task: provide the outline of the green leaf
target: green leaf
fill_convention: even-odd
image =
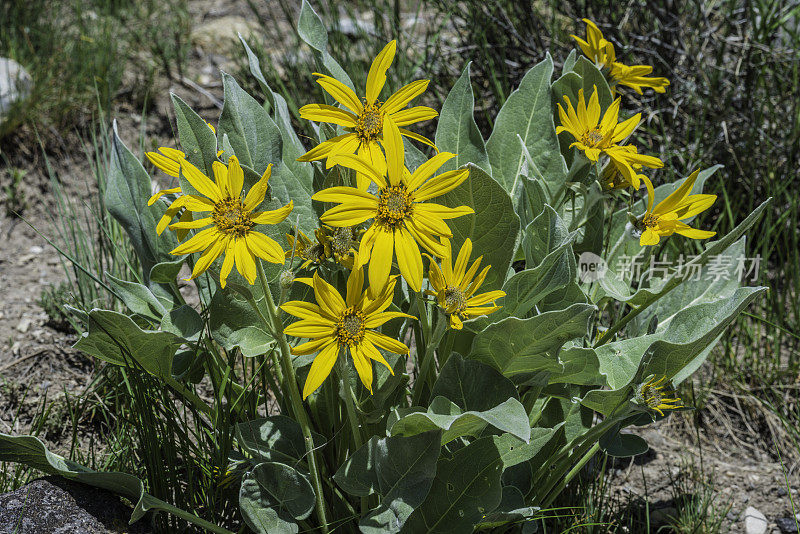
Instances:
[[[302,39],[313,48],[320,52],[324,52],[327,50],[328,38],[327,31],[321,19],[307,0],[303,0],[297,24],[297,31]]]
[[[630,385],[650,375],[673,377],[689,364],[696,364],[695,358],[713,343],[738,314],[767,288],[740,288],[729,297],[688,307],[675,314],[668,329],[652,334],[605,344],[595,349],[600,365],[600,372],[607,377],[610,390],[591,390],[582,400],[583,405],[608,416],[628,395]]]
[[[266,462],[257,465],[243,477],[239,495],[239,502],[242,515],[249,527],[259,534],[272,534],[277,532],[298,533],[298,528],[294,520],[302,520],[309,516],[315,505],[315,494],[307,477],[288,465],[276,462]]]
[[[277,165],[282,161],[282,138],[277,126],[261,105],[241,88],[233,77],[223,72],[224,103],[219,122],[218,136],[226,135],[230,144],[241,164],[252,168],[260,177],[271,163]]]
[[[94,309],[89,314],[88,331],[84,333],[74,346],[80,350],[109,363],[122,366],[129,365],[134,361],[154,376],[162,378],[171,378],[172,362],[175,352],[186,341],[170,332],[143,330],[128,316],[114,311]]]
[[[166,203],[161,199],[151,206],[147,205],[151,192],[151,179],[140,163],[119,138],[115,120],[112,141],[112,151],[104,199],[106,209],[120,224],[129,236],[131,243],[142,266],[144,285],[150,286],[149,276],[151,268],[158,263],[175,259],[169,253],[178,243],[170,231],[159,237],[156,232],[156,225],[166,208]]]
[[[620,433],[618,427],[602,436],[599,441],[599,445],[604,452],[613,457],[623,458],[635,456],[646,453],[649,449],[649,446],[645,440],[639,436],[628,433]]]
[[[296,421],[286,416],[278,415],[236,424],[237,441],[249,454],[264,461],[273,461],[291,464],[303,461],[306,455],[306,451],[301,427]],[[316,445],[320,446],[325,442],[325,438],[313,432],[312,437]]]
[[[528,71],[523,78],[517,90],[513,91],[498,114],[492,133],[487,142],[487,150],[494,178],[510,193],[517,195],[521,174],[531,177],[543,177],[545,181],[544,185],[551,200],[557,190],[566,181],[567,167],[561,153],[553,120],[553,107],[550,90],[550,84],[553,71],[553,61],[548,53],[546,58]],[[527,162],[517,135],[521,138],[537,169],[526,169]]]
[[[499,436],[492,436],[493,442],[502,462],[504,470],[522,463],[533,459],[554,437],[561,436],[564,430],[560,430],[563,424],[552,428],[542,428],[536,427],[531,429],[531,435],[530,440],[526,442],[510,434],[503,434]]]
[[[418,534],[427,533],[449,533],[458,534],[472,531],[474,526],[488,513],[495,509],[500,502],[502,491],[500,481],[503,464],[492,437],[484,437],[456,451],[451,458],[440,458],[437,467],[436,476],[428,496],[420,507],[415,510],[406,523],[403,532]]]
[[[558,357],[559,349],[569,340],[588,335],[588,324],[596,307],[585,304],[575,304],[563,310],[546,312],[528,319],[509,317],[487,327],[475,338],[469,357],[490,365],[507,377],[544,370],[559,372],[563,369]]]
[[[511,486],[503,486],[500,504],[492,513],[486,515],[476,526],[476,530],[481,529],[488,529],[500,527],[510,524],[519,525],[535,515],[540,508],[536,507],[526,506],[524,497],[518,488]]]
[[[602,113],[611,105],[613,98],[610,88],[602,72],[590,61],[582,55],[576,62],[571,72],[565,74],[553,83],[552,90],[556,102],[566,109],[564,95],[569,98],[573,106],[577,106],[579,89],[584,89],[585,100],[587,104],[596,86]]]
[[[105,272],[105,275],[109,283],[128,309],[132,312],[140,315],[158,324],[167,311],[166,306],[170,304],[169,302],[162,302],[146,287],[137,283],[118,279]]]
[[[381,438],[374,436],[351,456],[338,470],[333,479],[344,491],[357,496],[365,496],[375,493],[381,496],[381,504],[359,521],[362,533],[399,532],[408,517],[424,500],[429,491],[436,472],[436,465],[440,450],[441,434],[438,430],[407,437],[397,436]]]
[[[8,462],[21,463],[45,473],[59,475],[67,479],[104,489],[121,495],[129,499],[135,505],[130,522],[132,523],[142,518],[148,510],[165,511],[190,522],[211,532],[223,534],[233,534],[228,530],[208,522],[190,513],[179,509],[144,492],[144,485],[141,480],[129,474],[118,472],[97,472],[49,451],[40,440],[32,436],[11,436],[0,432],[0,462]]]
[[[522,404],[516,398],[510,398],[495,407],[482,411],[463,411],[455,404],[443,397],[437,397],[432,400],[427,412],[413,412],[402,417],[391,426],[391,434],[395,436],[409,436],[432,430],[443,429],[442,440],[442,445],[458,437],[465,436],[478,436],[488,424],[500,430],[509,433],[526,442],[530,437],[530,429],[528,416]]]
[[[431,397],[443,397],[456,404],[463,410],[468,410],[481,412],[492,408],[511,398],[519,399],[518,394],[513,383],[493,368],[475,360],[465,360],[459,353],[453,353],[448,359],[434,385]]]
[[[457,251],[468,237],[473,241],[473,258],[483,254],[483,266],[492,265],[480,290],[487,291],[501,288],[505,279],[512,260],[519,233],[519,219],[514,210],[510,197],[494,179],[478,167],[468,163],[467,167],[470,171],[469,178],[460,186],[440,197],[434,198],[435,202],[451,207],[468,206],[474,208],[475,214],[462,216],[446,222],[453,233],[453,251]]]
[[[181,148],[186,155],[186,159],[200,169],[204,171],[207,176],[213,177],[213,162],[217,160],[217,142],[215,134],[205,121],[195,112],[177,95],[170,93],[175,113],[178,132]],[[184,189],[185,194],[188,191]],[[193,192],[193,188],[189,191]]]
[[[440,150],[456,154],[457,155],[440,168],[439,172],[444,172],[462,167],[468,163],[472,163],[491,175],[491,167],[489,163],[484,140],[474,119],[474,98],[470,80],[470,64],[469,62],[447,96],[440,112],[435,138],[435,143]]]
[[[203,319],[195,309],[188,305],[183,305],[169,311],[169,313],[165,314],[161,322],[161,329],[175,334],[189,341],[197,341],[204,325]]]
[[[562,349],[559,354],[559,358],[564,368],[558,372],[551,372],[547,383],[551,384],[598,385],[604,385],[605,381],[604,377],[600,372],[600,364],[594,349],[575,346]]]
[[[178,274],[183,266],[185,260],[183,257],[172,261],[165,261],[158,263],[151,268],[150,273],[150,278],[151,282],[163,284],[170,284],[175,282]]]

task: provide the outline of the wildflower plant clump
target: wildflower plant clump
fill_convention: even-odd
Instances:
[[[230,75],[223,74],[224,106],[214,128],[173,94],[180,149],[164,147],[146,156],[172,183],[151,197],[151,176],[115,134],[106,206],[128,233],[143,268],[140,281],[112,280],[112,287],[130,313],[93,310],[80,317],[86,328],[76,347],[103,361],[153,376],[198,418],[216,445],[207,458],[181,458],[186,465],[217,476],[208,486],[226,516],[202,506],[183,511],[152,495],[130,474],[93,472],[49,453],[36,438],[0,435],[0,460],[25,461],[41,469],[119,491],[135,503],[134,521],[152,508],[215,532],[251,530],[260,533],[312,531],[411,532],[532,531],[541,514],[596,453],[633,457],[648,448],[635,429],[686,407],[674,389],[700,366],[723,331],[765,288],[739,286],[735,260],[745,256],[745,233],[764,209],[764,203],[724,237],[691,222],[712,206],[716,197],[700,192],[717,167],[680,170],[688,178],[660,185],[652,172],[665,164],[630,141],[642,117],[626,108],[626,90],[664,92],[669,81],[649,76],[652,67],[617,63],[614,48],[592,22],[558,73],[549,54],[530,69],[498,113],[492,133],[485,140],[475,122],[468,64],[439,111],[410,104],[428,87],[425,80],[412,81],[392,93],[385,82],[399,45],[392,40],[376,56],[361,94],[327,46],[327,32],[312,7],[303,2],[297,30],[318,55],[325,73],[316,74],[327,104],[309,103],[299,110],[318,136],[306,147],[293,128],[285,98],[267,86],[254,54],[243,40],[252,73],[268,97],[263,103],[246,93]],[[650,269],[634,279],[618,269],[622,259],[657,260],[667,240],[702,240],[702,251],[685,264]],[[705,271],[718,254],[734,258],[728,274],[709,280],[686,275]],[[433,141],[413,131],[418,121],[438,120]],[[585,257],[603,263],[602,271],[590,270]]]

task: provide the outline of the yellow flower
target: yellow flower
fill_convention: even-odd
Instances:
[[[383,122],[386,117],[390,118],[400,127],[431,119],[439,114],[430,107],[420,106],[402,109],[412,100],[424,92],[428,86],[429,80],[418,80],[407,84],[383,102],[377,100],[386,82],[386,72],[395,57],[396,41],[391,41],[375,58],[368,73],[365,98],[361,99],[348,87],[334,78],[314,72],[321,87],[347,109],[321,104],[304,105],[299,111],[302,118],[315,121],[332,123],[344,127],[348,133],[327,140],[300,157],[297,161],[314,161],[328,158],[327,167],[333,167],[332,158],[338,154],[359,154],[381,172],[385,172],[385,160],[381,153]],[[423,136],[401,128],[403,135],[434,147],[433,143]],[[358,188],[365,189],[369,186],[369,179],[358,173],[357,182]]]
[[[324,228],[317,228],[315,232],[316,241],[312,243],[311,241],[302,231],[298,230],[297,243],[293,234],[285,234],[289,245],[289,250],[286,251],[286,258],[293,256],[305,260],[299,267],[303,269],[307,268],[312,264],[319,265],[332,256],[330,240]]]
[[[614,169],[614,188],[631,186],[635,189],[640,189],[641,181],[647,177],[639,172],[643,167],[654,168],[661,168],[664,164],[659,158],[639,153],[636,147],[632,145],[627,145],[623,146],[613,146],[603,151],[609,156],[611,164],[608,168]]]
[[[638,403],[664,416],[663,410],[670,410],[677,409],[682,407],[681,399],[677,395],[672,388],[666,376],[663,376],[657,381],[653,375],[646,381],[638,386],[635,396]],[[666,387],[667,391],[661,391]]]
[[[257,272],[255,257],[274,263],[283,264],[285,259],[284,250],[273,239],[258,231],[254,227],[261,224],[276,224],[284,220],[294,207],[292,202],[281,208],[269,211],[254,211],[265,198],[272,167],[267,168],[260,180],[251,188],[243,200],[242,195],[244,175],[237,158],[231,155],[227,167],[216,160],[213,165],[215,177],[214,183],[186,159],[181,161],[181,173],[201,195],[182,195],[187,211],[207,214],[193,221],[171,224],[172,229],[200,229],[208,226],[170,252],[175,255],[179,255],[205,251],[195,263],[190,280],[202,273],[223,253],[224,259],[220,274],[220,284],[223,289],[235,262],[237,270],[253,285]]]
[[[658,244],[662,236],[668,236],[676,233],[692,239],[704,239],[714,236],[717,232],[694,229],[680,220],[694,216],[709,208],[716,200],[716,195],[710,194],[690,194],[690,193],[700,171],[694,171],[679,188],[653,208],[654,198],[654,192],[652,184],[649,180],[644,179],[648,192],[648,207],[646,212],[639,222],[639,227],[643,230],[640,239],[640,246],[646,246]]]
[[[566,94],[564,98],[567,108],[566,112],[560,103],[558,108],[561,124],[556,130],[557,134],[566,131],[576,139],[569,147],[575,146],[582,150],[589,160],[596,162],[601,154],[625,139],[633,132],[640,120],[642,114],[638,114],[618,124],[619,110],[621,99],[617,98],[608,108],[602,117],[596,86],[587,105],[585,101],[583,89],[579,90],[577,108],[573,108],[572,104]]]
[[[451,208],[425,201],[444,194],[458,186],[468,177],[469,171],[465,169],[446,172],[431,178],[438,168],[455,155],[450,153],[441,153],[419,166],[412,175],[405,167],[403,144],[398,128],[390,119],[384,122],[384,141],[387,155],[386,176],[362,157],[350,154],[338,156],[334,162],[364,174],[378,186],[378,195],[353,187],[334,187],[316,193],[311,199],[341,204],[326,211],[321,218],[324,223],[336,227],[355,226],[373,218],[373,221],[362,237],[355,267],[360,268],[369,261],[369,277],[372,290],[381,291],[388,281],[393,259],[396,255],[399,270],[413,291],[420,291],[423,277],[423,266],[418,244],[440,258],[446,251],[439,241],[439,237],[452,237],[452,233],[444,220],[474,213],[472,208],[465,206]]]
[[[472,251],[472,243],[470,239],[466,239],[456,259],[454,267],[452,261],[452,252],[449,240],[443,239],[446,251],[441,261],[442,265],[441,270],[432,257],[430,262],[429,279],[434,290],[425,293],[436,297],[439,305],[449,317],[450,328],[462,329],[464,320],[477,316],[490,314],[501,308],[493,302],[506,295],[504,291],[498,290],[478,294],[474,294],[482,284],[491,266],[487,266],[475,277],[483,256],[478,257],[467,269],[467,265]]]
[[[374,300],[363,291],[364,275],[359,267],[350,272],[347,282],[346,298],[342,299],[338,291],[315,273],[313,279],[296,279],[312,286],[317,304],[300,301],[290,301],[281,306],[282,310],[300,319],[285,328],[285,334],[311,340],[292,348],[292,354],[299,355],[318,353],[314,359],[303,389],[304,399],[317,389],[329,374],[342,349],[348,349],[359,377],[366,388],[372,393],[373,372],[371,359],[386,366],[393,375],[393,370],[376,346],[393,353],[407,355],[410,349],[402,343],[374,330],[390,319],[402,317],[413,318],[413,316],[399,312],[385,312],[386,308],[391,304],[396,280],[389,282]]]
[[[587,36],[585,40],[575,35],[571,35],[588,59],[601,66],[608,69],[612,85],[616,84],[628,86],[635,90],[638,94],[642,94],[642,87],[648,87],[659,93],[664,93],[666,87],[670,83],[668,79],[663,77],[647,77],[653,70],[653,66],[641,65],[628,66],[616,61],[615,50],[613,44],[605,39],[596,24],[588,19],[582,19],[587,25]]]

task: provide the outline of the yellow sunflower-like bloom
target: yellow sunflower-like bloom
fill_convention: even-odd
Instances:
[[[170,254],[179,255],[205,251],[195,263],[190,280],[207,270],[220,255],[225,254],[220,274],[220,284],[223,289],[235,262],[238,272],[253,285],[257,274],[256,257],[273,263],[284,264],[285,252],[276,241],[255,229],[256,224],[276,224],[284,220],[293,209],[292,202],[278,209],[269,211],[254,211],[265,198],[271,173],[271,165],[243,199],[242,194],[244,175],[237,158],[231,155],[227,166],[215,160],[213,167],[216,181],[211,180],[187,160],[181,160],[181,170],[184,176],[201,195],[183,195],[186,210],[204,214],[192,221],[173,223],[170,228],[184,230],[204,228],[188,240],[172,250]]]
[[[329,237],[324,228],[319,228],[315,230],[315,242],[312,242],[302,231],[298,230],[297,241],[293,234],[285,234],[289,245],[289,250],[286,251],[286,258],[295,257],[305,260],[300,266],[301,269],[307,269],[311,264],[319,265],[332,256],[332,252]]]
[[[635,90],[638,94],[642,94],[642,87],[650,88],[659,93],[664,93],[670,83],[668,79],[663,77],[647,77],[652,73],[653,67],[646,65],[635,65],[629,66],[616,61],[615,50],[613,44],[604,38],[602,33],[595,23],[588,19],[583,19],[587,26],[587,35],[585,40],[575,35],[571,35],[588,59],[601,66],[608,69],[611,83],[627,86]]]
[[[396,49],[396,41],[391,41],[375,58],[368,73],[365,98],[361,99],[348,87],[334,78],[314,72],[320,86],[347,109],[321,104],[312,104],[304,106],[299,110],[301,117],[308,120],[331,123],[344,127],[348,133],[327,140],[300,157],[297,161],[314,161],[328,158],[326,166],[333,167],[332,158],[338,154],[358,154],[368,161],[383,174],[386,162],[381,152],[383,122],[388,116],[399,127],[434,118],[439,114],[430,107],[420,106],[403,109],[408,103],[426,90],[430,80],[418,80],[407,84],[383,102],[377,100],[387,80],[386,73],[394,58]],[[400,128],[401,134],[436,148],[429,139],[405,129]],[[370,180],[363,175],[357,174],[357,184],[360,189],[367,189]]]
[[[314,359],[303,389],[304,400],[318,388],[329,374],[338,357],[344,349],[348,349],[359,377],[366,388],[372,393],[373,371],[370,359],[386,366],[393,375],[393,370],[375,346],[396,354],[408,355],[410,349],[402,343],[374,330],[389,320],[401,317],[414,318],[406,313],[385,311],[392,301],[395,283],[394,279],[381,290],[375,299],[371,299],[363,290],[364,277],[362,269],[356,268],[351,271],[347,281],[346,299],[342,298],[338,291],[315,273],[313,279],[296,279],[312,285],[317,304],[300,301],[291,301],[280,306],[283,311],[300,319],[285,328],[285,334],[311,340],[293,348],[291,353],[298,355],[318,353]]]
[[[468,177],[468,169],[449,171],[431,178],[438,168],[455,155],[450,153],[441,153],[419,166],[412,175],[405,167],[403,144],[397,127],[390,119],[384,123],[384,140],[387,156],[386,175],[362,157],[350,154],[337,156],[335,163],[352,169],[365,175],[379,187],[377,195],[352,187],[333,187],[319,192],[312,196],[313,200],[341,204],[326,211],[321,218],[324,223],[335,227],[356,226],[370,219],[374,220],[362,236],[355,268],[360,268],[369,261],[369,279],[373,290],[380,291],[388,282],[393,259],[396,255],[399,270],[410,287],[417,292],[421,290],[423,266],[418,243],[438,257],[444,256],[445,248],[439,241],[439,237],[452,237],[452,233],[444,220],[474,213],[472,208],[465,206],[454,208],[426,202],[455,188]]]
[[[452,252],[449,240],[445,239],[443,242],[447,251],[441,261],[441,270],[432,257],[430,262],[429,279],[434,291],[426,291],[427,295],[435,296],[440,307],[449,317],[450,328],[461,330],[463,326],[463,321],[478,316],[490,314],[502,308],[493,302],[506,295],[504,291],[498,290],[475,294],[482,284],[491,266],[487,266],[476,276],[482,260],[482,256],[478,257],[467,269],[468,262],[472,251],[472,243],[470,239],[466,239],[457,257],[454,266],[452,260]]]
[[[577,107],[573,107],[569,98],[565,94],[566,112],[559,102],[558,108],[561,125],[556,128],[557,134],[566,131],[576,139],[570,146],[578,147],[591,161],[596,162],[601,154],[625,139],[632,133],[640,121],[641,117],[639,113],[620,123],[618,121],[621,98],[617,98],[601,117],[601,110],[596,86],[586,105],[583,88],[579,90]]]
[[[694,229],[680,220],[694,216],[709,208],[716,200],[716,195],[710,194],[690,194],[690,193],[700,171],[694,171],[679,188],[653,208],[654,198],[654,192],[652,184],[648,179],[644,180],[648,191],[648,207],[645,214],[638,222],[641,231],[640,246],[646,246],[658,244],[662,236],[668,236],[676,233],[692,239],[704,239],[714,236],[717,232]]]
[[[635,394],[636,401],[640,404],[664,416],[663,410],[674,410],[682,407],[682,402],[672,388],[666,376],[662,376],[658,381],[653,375],[647,381],[639,385]]]

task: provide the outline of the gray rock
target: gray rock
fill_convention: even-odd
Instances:
[[[136,534],[147,534],[151,533],[143,520],[129,526],[131,508],[123,504],[117,496],[110,492],[54,476],[50,476],[32,482],[12,492],[0,494],[0,534],[119,534],[123,533]]]
[[[12,106],[25,99],[29,96],[33,85],[32,79],[28,72],[18,63],[12,59],[6,58],[0,58],[0,123],[2,123],[5,116]]]
[[[794,534],[798,533],[798,523],[795,518],[789,517],[785,517],[776,519],[776,523],[781,532],[785,534]]]
[[[767,520],[763,513],[751,506],[746,509],[744,515],[745,534],[764,534],[767,532],[768,524]]]

